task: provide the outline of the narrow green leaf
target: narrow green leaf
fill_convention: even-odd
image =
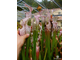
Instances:
[[[45,53],[44,60],[46,59],[47,51],[47,50],[46,48]]]
[[[23,44],[22,51],[22,60],[25,60],[25,51],[24,46]]]

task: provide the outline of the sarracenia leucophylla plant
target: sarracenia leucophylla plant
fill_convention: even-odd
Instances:
[[[22,48],[22,50],[20,54],[20,59],[25,60],[53,60],[54,57],[55,59],[57,55],[60,55],[59,52],[62,52],[61,49],[62,33],[62,31],[58,30],[57,27],[57,22],[55,21],[54,20],[52,16],[51,14],[50,16],[48,9],[45,9],[41,11],[36,15],[32,15],[31,12],[27,12],[26,14],[26,18],[22,19],[20,22],[21,27],[18,29],[20,33],[20,35],[25,35],[23,34],[29,33],[30,35],[26,40]],[[59,43],[60,47],[58,47],[58,43]],[[31,9],[31,7],[28,8]]]

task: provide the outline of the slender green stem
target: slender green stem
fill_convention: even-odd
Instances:
[[[41,52],[42,58],[43,60],[43,42],[45,38],[45,32],[44,27],[44,23],[42,23],[42,35],[41,46],[41,50],[42,54]]]
[[[29,48],[29,38],[30,38],[29,36],[26,40],[26,60],[30,59],[29,58],[28,56]]]
[[[50,35],[49,33],[48,40],[48,52],[49,60],[51,60],[50,51]]]
[[[55,46],[55,50],[57,56],[58,54],[57,43],[57,41],[56,39]]]
[[[39,60],[43,60],[41,58],[41,51],[39,54]]]
[[[22,51],[22,60],[25,60],[25,51],[24,46],[23,44]]]
[[[51,32],[47,31],[45,36],[46,40],[46,49],[49,49],[47,51],[48,55],[47,55],[49,60],[51,60],[50,49],[50,33]]]
[[[56,31],[53,31],[52,43],[52,47],[50,48],[52,48],[51,57],[53,56],[52,53],[53,55],[55,45],[56,37]]]
[[[46,48],[45,53],[44,60],[46,59],[47,51],[47,50]]]
[[[62,39],[62,36],[60,36],[60,43]]]
[[[33,60],[36,60],[36,44],[38,33],[38,31],[34,30],[33,33]]]

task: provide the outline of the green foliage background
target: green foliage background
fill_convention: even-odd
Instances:
[[[42,5],[49,9],[56,8],[58,8],[58,6],[56,6],[53,2],[46,0],[42,0],[42,2],[40,2]],[[38,7],[38,4],[33,0],[24,0],[26,3],[33,7]],[[62,7],[62,0],[55,0],[58,4]],[[16,0],[19,1],[21,0]]]

